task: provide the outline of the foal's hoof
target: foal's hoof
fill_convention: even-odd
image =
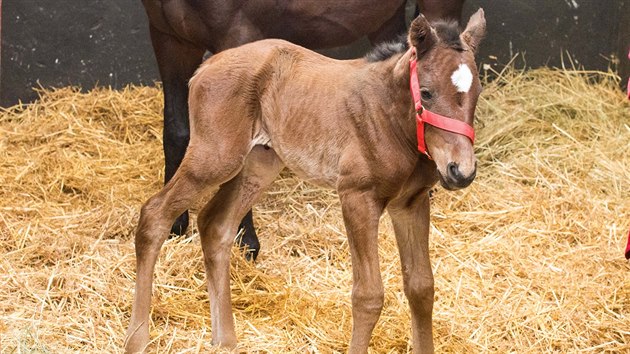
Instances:
[[[125,338],[124,348],[126,354],[146,353],[146,348],[149,342],[149,335],[148,326],[140,325],[142,326],[136,326],[130,325]]]
[[[173,225],[171,229],[170,237],[174,236],[173,235],[177,236],[181,236],[185,234],[187,230],[189,223],[189,216],[188,211],[185,211],[184,213],[177,218]]]

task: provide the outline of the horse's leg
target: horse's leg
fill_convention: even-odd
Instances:
[[[163,145],[165,160],[165,183],[171,179],[181,162],[189,142],[188,84],[191,77],[201,62],[205,50],[180,40],[155,28],[150,25],[150,32],[153,46],[163,84],[164,96],[164,118]],[[171,232],[180,235],[185,233],[189,223],[188,212],[184,212],[172,225]]]
[[[239,146],[226,146],[227,150],[232,152],[232,156],[224,157],[220,162],[217,156],[208,156],[207,151],[213,149],[204,149],[204,145],[197,149],[191,146],[188,150],[179,169],[162,190],[147,201],[142,208],[138,227],[136,232],[135,245],[137,269],[135,292],[130,324],[126,334],[125,349],[128,353],[140,352],[144,351],[149,339],[149,318],[154,268],[158,255],[163,243],[168,236],[169,229],[176,217],[189,207],[204,190],[211,186],[216,186],[232,178],[243,167],[243,160],[239,157],[245,155],[247,146],[239,148]]]
[[[240,234],[236,241],[243,253],[245,258],[249,261],[255,261],[260,251],[260,243],[254,226],[252,210],[250,208],[241,220],[237,230]],[[258,40],[263,39],[256,26],[250,25],[242,25],[239,29],[239,33],[238,38],[233,39],[225,49],[235,47]]]
[[[388,20],[376,31],[372,33],[368,34],[368,38],[373,45],[383,42],[388,41],[396,41],[400,35],[407,33],[405,19],[406,1],[401,1],[401,5],[397,10],[393,17]]]
[[[242,232],[237,240],[240,249],[243,250],[245,259],[249,261],[255,261],[258,255],[260,248],[260,243],[257,235],[255,229],[253,222],[253,214],[251,208],[245,215],[242,220],[238,228],[238,232]]]
[[[352,335],[349,351],[351,353],[367,353],[372,332],[383,308],[384,294],[378,259],[378,246],[377,242],[379,218],[383,210],[382,204],[369,193],[363,190],[339,190],[342,210],[350,247],[353,274],[352,307],[353,324]]]
[[[433,21],[441,19],[446,20],[453,20],[459,23],[461,20],[462,10],[465,0],[418,0],[418,4],[423,14],[429,21]]]
[[[392,220],[394,228],[401,261],[404,287],[404,291],[411,309],[413,346],[414,351],[418,353],[433,353],[432,322],[432,311],[434,299],[434,281],[429,256],[428,242],[429,232],[429,210],[430,206],[428,193],[424,192],[411,199],[390,203],[388,210]]]
[[[165,183],[170,180],[179,166],[186,150],[189,139],[188,83],[190,79],[202,61],[205,50],[161,32],[154,27],[150,26],[152,42],[163,84],[164,94],[164,117],[163,146],[165,158]],[[252,214],[250,210],[243,220],[240,226],[243,230],[243,236],[238,240],[242,248],[249,250],[246,254],[246,258],[255,260],[260,248],[259,242],[254,228]],[[177,218],[171,229],[171,233],[181,235],[185,233],[190,219],[186,210],[181,216]]]
[[[255,146],[248,156],[245,165],[239,174],[227,183],[223,184],[215,196],[207,203],[198,216],[198,224],[204,256],[207,278],[207,285],[210,298],[212,325],[212,342],[216,345],[231,347],[236,344],[236,338],[231,304],[229,264],[231,246],[238,223],[266,187],[271,184],[282,168],[282,164],[273,150],[259,146]]]

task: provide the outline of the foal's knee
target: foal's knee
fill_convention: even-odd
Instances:
[[[167,237],[168,233],[169,223],[160,212],[160,204],[156,197],[152,197],[142,206],[137,230],[135,240],[136,250],[138,251],[148,247],[154,244],[160,244]]]
[[[431,314],[434,300],[434,282],[432,278],[429,278],[417,276],[412,276],[404,283],[404,291],[410,305],[416,313],[425,314]]]
[[[373,315],[377,318],[380,314],[384,305],[384,291],[382,287],[378,287],[371,289],[354,289],[352,296],[352,301],[353,309],[359,311],[364,314]]]
[[[225,214],[225,204],[220,206],[224,208],[216,207],[218,206],[211,200],[198,214],[197,222],[198,228],[203,237],[211,235],[221,235],[229,232],[228,217],[230,216]]]
[[[154,195],[143,204],[140,211],[139,228],[144,228],[159,225],[161,220],[164,216],[162,211],[162,207],[163,201],[157,196],[159,195]]]
[[[206,262],[212,261],[214,257],[218,256],[222,253],[217,251],[221,250],[228,254],[233,242],[234,235],[236,234],[236,229],[223,213],[218,212],[215,208],[210,208],[206,207],[199,213],[197,221],[199,231],[204,251],[212,251],[206,254],[205,253]]]

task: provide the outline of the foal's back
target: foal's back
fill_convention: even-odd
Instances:
[[[256,145],[264,145],[273,149],[283,162],[300,176],[312,182],[334,188],[339,174],[339,162],[344,152],[354,147],[357,121],[365,120],[363,107],[351,113],[351,106],[362,100],[368,89],[375,90],[374,85],[383,84],[378,79],[370,83],[367,77],[374,77],[375,73],[364,60],[334,60],[281,40],[264,40],[219,53],[203,64],[191,81],[190,98],[191,124],[191,143],[218,145],[237,140],[248,149]],[[205,132],[212,132],[215,141],[208,139]],[[368,106],[378,102],[362,102]]]

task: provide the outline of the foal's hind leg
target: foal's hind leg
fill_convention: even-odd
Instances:
[[[163,145],[165,160],[165,184],[173,177],[183,158],[189,141],[189,135],[188,82],[196,69],[201,63],[204,50],[194,46],[187,42],[183,42],[176,38],[159,30],[151,24],[150,31],[153,46],[163,84],[164,98],[164,118]],[[178,235],[185,235],[189,218],[187,210],[172,225],[171,232]]]
[[[236,345],[236,338],[231,306],[229,265],[231,245],[233,244],[234,234],[241,219],[247,212],[266,187],[270,185],[283,167],[281,162],[273,150],[257,145],[250,153],[242,170],[236,177],[223,185],[217,193],[206,205],[197,217],[207,276],[207,285],[210,298],[212,325],[212,343],[229,347]]]
[[[161,191],[147,201],[142,208],[140,219],[136,234],[135,243],[137,270],[135,292],[130,324],[126,334],[125,349],[127,353],[143,352],[149,340],[149,318],[154,268],[158,255],[163,243],[168,236],[170,227],[175,219],[195,201],[197,196],[202,194],[203,190],[209,186],[215,186],[231,178],[242,168],[243,160],[238,156],[239,150],[235,145],[233,158],[222,161],[218,161],[211,156],[203,156],[195,148],[191,146],[174,176]]]

